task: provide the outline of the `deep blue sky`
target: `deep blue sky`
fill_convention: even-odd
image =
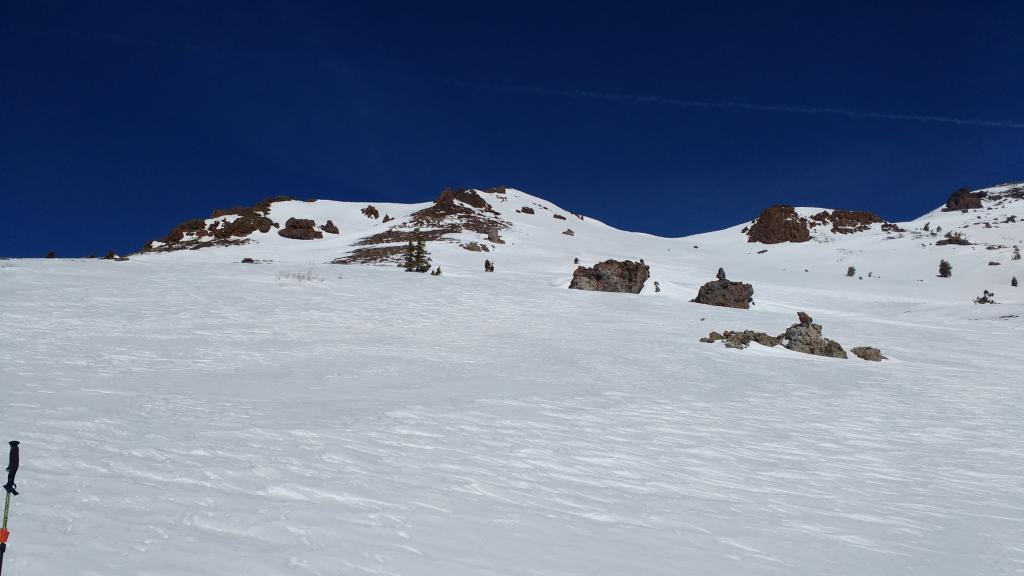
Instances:
[[[65,256],[133,250],[183,220],[276,194],[349,200],[414,201],[433,199],[444,186],[515,186],[618,227],[674,236],[733,225],[775,202],[872,210],[892,220],[912,218],[944,201],[950,190],[1024,178],[1024,2],[746,2],[514,3],[187,2],[0,0],[0,256],[40,256],[52,249]],[[1000,126],[765,109],[757,106],[820,108],[994,122]],[[676,105],[669,100],[713,103],[712,107]],[[734,101],[755,107],[722,107]]]

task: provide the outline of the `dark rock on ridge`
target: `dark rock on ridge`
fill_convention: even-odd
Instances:
[[[772,244],[786,242],[804,242],[810,240],[810,235],[807,220],[798,216],[793,206],[779,204],[769,207],[763,211],[749,228],[747,232],[748,242],[759,242],[767,244]]]
[[[951,194],[947,201],[943,211],[955,211],[975,209],[983,208],[981,200],[985,197],[985,193],[981,192],[972,192],[967,188],[960,188]]]

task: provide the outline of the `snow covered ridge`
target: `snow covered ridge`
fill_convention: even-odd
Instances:
[[[258,247],[264,258],[301,254],[340,264],[399,264],[404,244],[416,236],[431,244],[454,244],[472,253],[508,249],[502,235],[508,231],[530,244],[543,240],[549,247],[588,244],[590,229],[602,236],[622,234],[596,221],[590,220],[518,190],[498,187],[485,189],[447,189],[433,202],[410,204],[338,202],[329,200],[296,200],[286,197],[270,198],[254,206],[215,211],[210,218],[187,221],[175,227],[166,237],[148,243],[139,254],[158,253],[218,247],[234,247],[229,256]],[[775,244],[814,241],[832,243],[847,235],[865,234],[889,238],[920,237],[934,233],[934,229],[920,230],[926,222],[892,223],[870,212],[797,207],[779,205],[766,208],[760,216],[739,230],[749,243]],[[944,207],[923,216],[945,230],[1013,225],[1024,213],[1024,184],[1007,184],[972,192],[962,188],[952,194]],[[573,240],[579,231],[585,238]],[[315,241],[316,247],[305,245],[307,241]]]

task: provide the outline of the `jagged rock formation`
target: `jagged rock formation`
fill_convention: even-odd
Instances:
[[[567,228],[566,230],[561,233],[564,235],[573,236],[575,235],[574,231],[570,228]]]
[[[373,205],[369,205],[362,209],[361,208],[361,213],[367,217],[373,219],[379,218],[379,211]]]
[[[748,242],[759,242],[767,244],[772,244],[786,242],[804,242],[810,240],[810,235],[807,220],[798,216],[793,206],[786,205],[774,205],[764,210],[747,230]]]
[[[313,220],[307,219],[289,218],[286,223],[285,227],[278,232],[279,235],[286,238],[301,240],[310,240],[323,238],[323,233],[315,229]]]
[[[535,214],[535,210],[531,207],[523,206],[520,210],[520,212],[527,214]]]
[[[826,210],[811,216],[809,222],[811,227],[831,224],[832,233],[847,234],[868,230],[874,223],[886,223],[882,218],[871,212],[862,211],[835,210],[831,211]]]
[[[771,336],[765,333],[747,330],[739,331],[711,332],[708,337],[701,338],[700,342],[711,343],[722,340],[727,347],[740,349],[746,348],[752,341],[769,347],[780,345],[792,351],[815,355],[847,359],[847,355],[839,343],[823,337],[821,333],[821,326],[813,323],[812,317],[803,312],[798,312],[799,322],[791,326],[782,334],[778,336]]]
[[[752,285],[740,282],[729,281],[726,277],[724,269],[720,268],[716,276],[717,280],[706,283],[700,288],[697,297],[692,302],[709,305],[745,309],[749,309],[754,291]]]
[[[158,241],[151,241],[142,248],[141,252],[165,252],[189,249],[197,249],[212,246],[234,245],[248,242],[246,237],[257,231],[265,233],[277,225],[266,215],[270,210],[272,203],[292,200],[285,195],[266,199],[253,206],[214,210],[210,218],[215,220],[208,225],[204,219],[189,220],[174,227],[167,236]],[[233,220],[227,219],[235,215]]]
[[[641,292],[645,282],[649,277],[649,266],[642,262],[607,260],[588,268],[580,265],[574,272],[569,288],[574,289],[594,291],[629,293],[637,294]]]
[[[981,199],[985,198],[985,194],[981,192],[972,192],[967,188],[960,188],[952,193],[947,201],[943,211],[957,211],[983,208]]]
[[[328,220],[325,224],[320,227],[322,231],[327,233],[334,234],[339,234],[340,232],[339,228],[334,224],[332,220]]]
[[[878,362],[887,359],[881,352],[879,349],[872,347],[861,346],[863,347],[855,347],[850,350],[856,356],[864,360]]]
[[[823,337],[820,325],[814,324],[812,318],[804,312],[798,312],[799,322],[789,327],[783,336],[783,345],[788,349],[799,352],[815,355],[840,358],[847,358],[847,354],[838,342]]]

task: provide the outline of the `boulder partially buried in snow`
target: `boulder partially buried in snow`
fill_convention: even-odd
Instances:
[[[716,276],[717,280],[706,283],[700,289],[696,298],[692,301],[696,303],[717,306],[745,309],[749,308],[754,290],[751,284],[729,281],[726,277],[724,270],[720,268]]]
[[[866,346],[855,347],[850,350],[857,357],[867,361],[873,361],[878,362],[887,359],[878,348]]]
[[[315,230],[314,221],[310,219],[289,218],[286,223],[285,227],[279,231],[279,235],[286,238],[302,240],[309,240],[323,238],[322,232]]]
[[[574,272],[569,288],[582,290],[639,294],[649,276],[649,266],[642,262],[607,260],[589,268],[580,266]]]
[[[787,349],[808,354],[847,359],[847,354],[838,342],[823,337],[821,326],[814,323],[811,317],[803,312],[798,312],[799,322],[789,327],[783,336],[783,344]]]

